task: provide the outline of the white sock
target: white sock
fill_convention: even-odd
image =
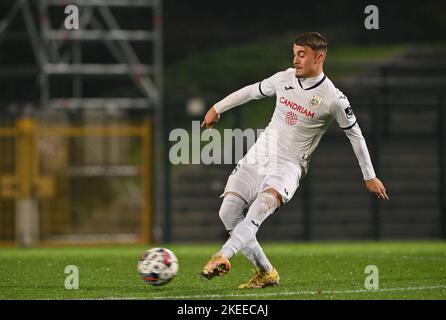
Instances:
[[[262,191],[250,207],[245,218],[235,227],[230,237],[223,246],[221,252],[222,256],[227,259],[231,258],[235,254],[243,247],[249,244],[250,241],[255,238],[255,236],[261,224],[268,216],[274,212],[278,205],[275,197],[270,193]]]
[[[270,272],[274,269],[272,265],[266,256],[262,248],[256,238],[256,237],[250,240],[246,246],[242,247],[241,251],[256,267],[258,270],[263,271]]]
[[[227,194],[224,198],[219,211],[219,215],[227,230],[232,234],[232,230],[244,219],[243,212],[247,205],[244,200],[237,196],[232,194]],[[256,266],[256,268],[262,271],[271,272],[273,268],[256,238],[254,236],[245,246],[241,248],[242,253]],[[229,254],[220,252],[223,256],[227,256]]]

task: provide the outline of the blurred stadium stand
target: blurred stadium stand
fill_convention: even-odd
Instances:
[[[384,62],[348,61],[331,65],[328,58],[327,69],[349,67],[353,64],[361,64],[364,70],[358,75],[334,79],[334,83],[347,95],[354,109],[366,138],[376,170],[386,185],[391,200],[387,202],[381,202],[371,197],[365,188],[360,170],[348,140],[336,124],[332,125],[313,156],[309,174],[291,201],[263,224],[258,236],[266,240],[390,239],[431,238],[446,238],[445,220],[444,179],[445,157],[444,112],[446,105],[444,90],[446,83],[446,49],[409,47],[403,54]],[[173,196],[172,241],[185,241],[219,240],[228,237],[218,217],[218,210],[221,202],[218,198],[222,191],[233,166],[206,166],[190,165],[174,168],[172,178]]]

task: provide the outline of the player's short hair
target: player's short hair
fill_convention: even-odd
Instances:
[[[310,47],[313,51],[323,51],[326,53],[328,49],[328,44],[326,40],[322,35],[317,32],[309,32],[301,34],[296,38],[296,39],[294,43],[297,45],[302,46],[306,46]]]

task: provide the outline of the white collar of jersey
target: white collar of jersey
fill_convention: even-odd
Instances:
[[[321,83],[322,83],[325,78],[325,75],[322,71],[318,76],[305,78],[298,78],[299,85],[300,85],[302,89],[307,90],[317,86]]]

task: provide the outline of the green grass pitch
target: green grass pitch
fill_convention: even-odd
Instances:
[[[156,287],[148,285],[140,279],[136,269],[138,258],[147,249],[154,246],[125,246],[42,248],[25,249],[15,248],[0,248],[0,299],[188,299],[192,300],[227,299],[278,299],[282,300],[309,299],[446,299],[446,242],[338,242],[316,243],[266,243],[263,248],[281,275],[281,286],[260,289],[238,290],[238,285],[250,278],[252,266],[240,253],[231,259],[232,269],[226,276],[207,280],[197,275],[211,255],[218,249],[219,245],[164,245],[176,253],[179,259],[180,271],[176,278],[165,286]],[[64,286],[66,276],[64,272],[66,265],[76,265],[79,269],[79,290],[67,290]],[[379,290],[365,290],[364,283],[367,276],[364,269],[369,265],[375,265],[379,271]]]

